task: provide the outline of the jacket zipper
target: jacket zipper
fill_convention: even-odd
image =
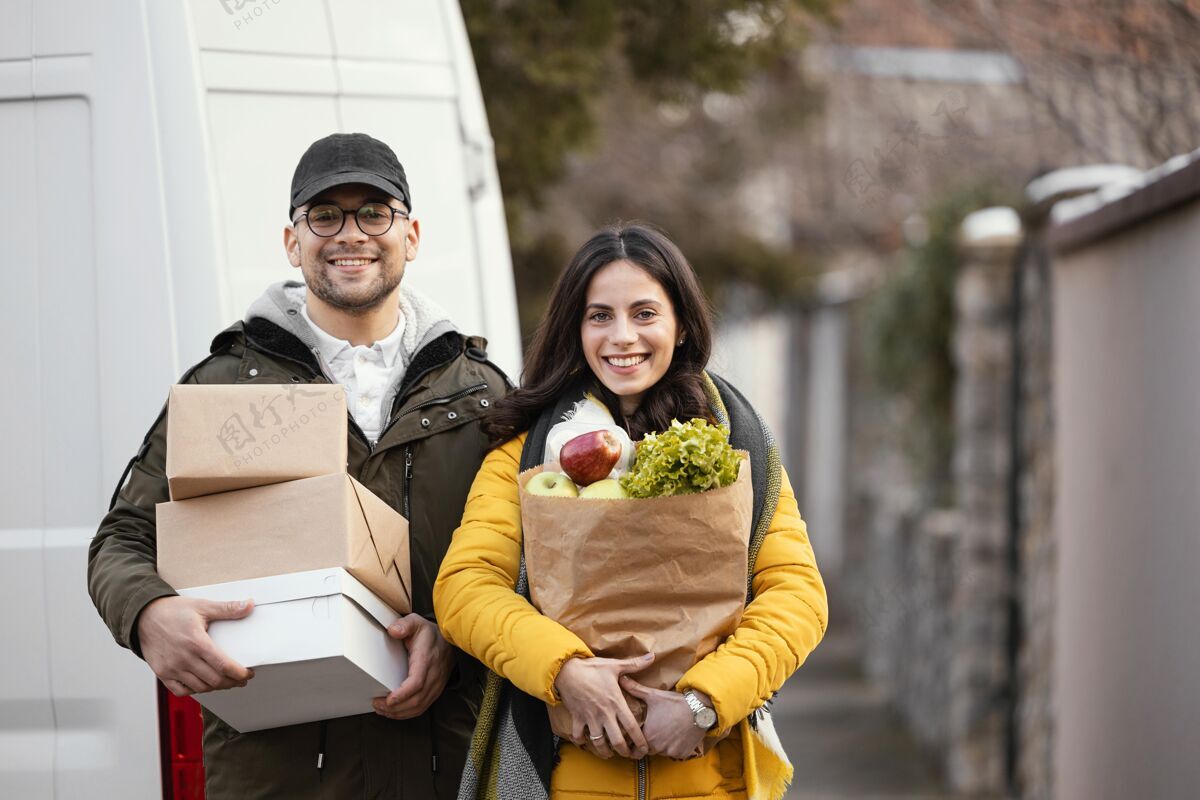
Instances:
[[[382,441],[389,429],[401,419],[419,410],[435,405],[453,402],[466,396],[488,388],[488,383],[482,383],[458,391],[450,395],[431,399],[418,404],[395,416],[390,416],[381,431],[378,441]]]
[[[647,759],[644,757],[637,762],[637,796],[638,800],[646,800],[647,794]]]
[[[434,405],[452,402],[487,388],[489,384],[483,383],[464,389],[445,397],[432,399],[416,405],[405,411],[389,422],[380,435],[380,440],[393,423],[401,418],[421,409]],[[412,445],[408,443],[405,447],[405,479],[402,500],[403,515],[406,519],[410,519],[410,490],[413,473],[412,467],[413,463]]]
[[[405,479],[402,497],[402,505],[403,515],[406,520],[411,519],[410,508],[410,492],[411,482],[413,474],[412,470],[413,456],[411,444],[405,446]]]
[[[436,398],[417,404],[406,410],[389,422],[387,427],[390,427],[392,423],[419,410],[435,405],[453,402],[461,398],[488,388],[487,382],[469,387],[465,388],[445,397]]]

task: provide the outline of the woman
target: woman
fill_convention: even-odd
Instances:
[[[460,797],[513,798],[758,798],[780,798],[792,774],[762,707],[823,637],[828,603],[795,499],[769,434],[738,391],[703,371],[712,350],[709,308],[692,269],[675,244],[653,227],[631,224],[601,230],[580,249],[559,279],[529,352],[522,387],[497,404],[483,427],[496,445],[481,467],[433,592],[437,617],[447,640],[484,662],[492,671]],[[733,446],[750,451],[756,508],[751,538],[750,599],[736,632],[684,674],[673,691],[650,690],[629,677],[649,664],[652,656],[619,660],[596,657],[576,635],[537,611],[529,602],[521,546],[517,473],[541,462],[546,432],[587,391],[600,399],[636,441],[648,432],[665,430],[673,419],[705,418],[730,425]],[[639,728],[620,689],[646,702],[646,720]]]

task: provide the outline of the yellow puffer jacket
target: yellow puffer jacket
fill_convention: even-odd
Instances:
[[[733,731],[704,756],[681,763],[655,756],[647,759],[647,798],[747,798],[742,721],[783,685],[820,641],[827,625],[827,597],[792,489],[785,474],[776,512],[757,559],[753,581],[754,597],[734,634],[689,670],[677,684],[677,690],[698,689],[712,698],[718,718],[717,732]],[[486,457],[470,491],[461,526],[456,531],[433,591],[436,616],[446,638],[530,695],[555,705],[553,685],[562,664],[573,656],[592,656],[584,642],[563,626],[546,617],[514,591],[520,566],[521,534],[517,481],[524,434],[495,449]],[[578,800],[636,798],[637,762],[618,757],[605,761],[565,742],[552,776],[552,797]]]

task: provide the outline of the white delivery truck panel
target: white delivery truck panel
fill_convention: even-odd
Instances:
[[[237,318],[269,282],[300,277],[283,256],[282,235],[292,168],[309,143],[333,131],[365,131],[391,144],[406,167],[423,236],[419,258],[408,266],[404,281],[434,296],[464,331],[488,336],[490,357],[514,377],[520,369],[520,344],[507,239],[491,141],[458,4],[434,0],[0,0],[0,218],[4,226],[5,313],[0,318],[9,364],[0,403],[4,446],[0,469],[0,798],[149,798],[162,796],[155,688],[147,666],[114,644],[85,593],[86,550],[122,469],[162,404],[169,384],[204,354],[213,335]]]

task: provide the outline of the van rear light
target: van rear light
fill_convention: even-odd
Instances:
[[[190,697],[175,697],[159,682],[157,682],[162,776],[164,800],[205,800],[205,781],[202,744],[203,734],[203,724],[200,705]]]

